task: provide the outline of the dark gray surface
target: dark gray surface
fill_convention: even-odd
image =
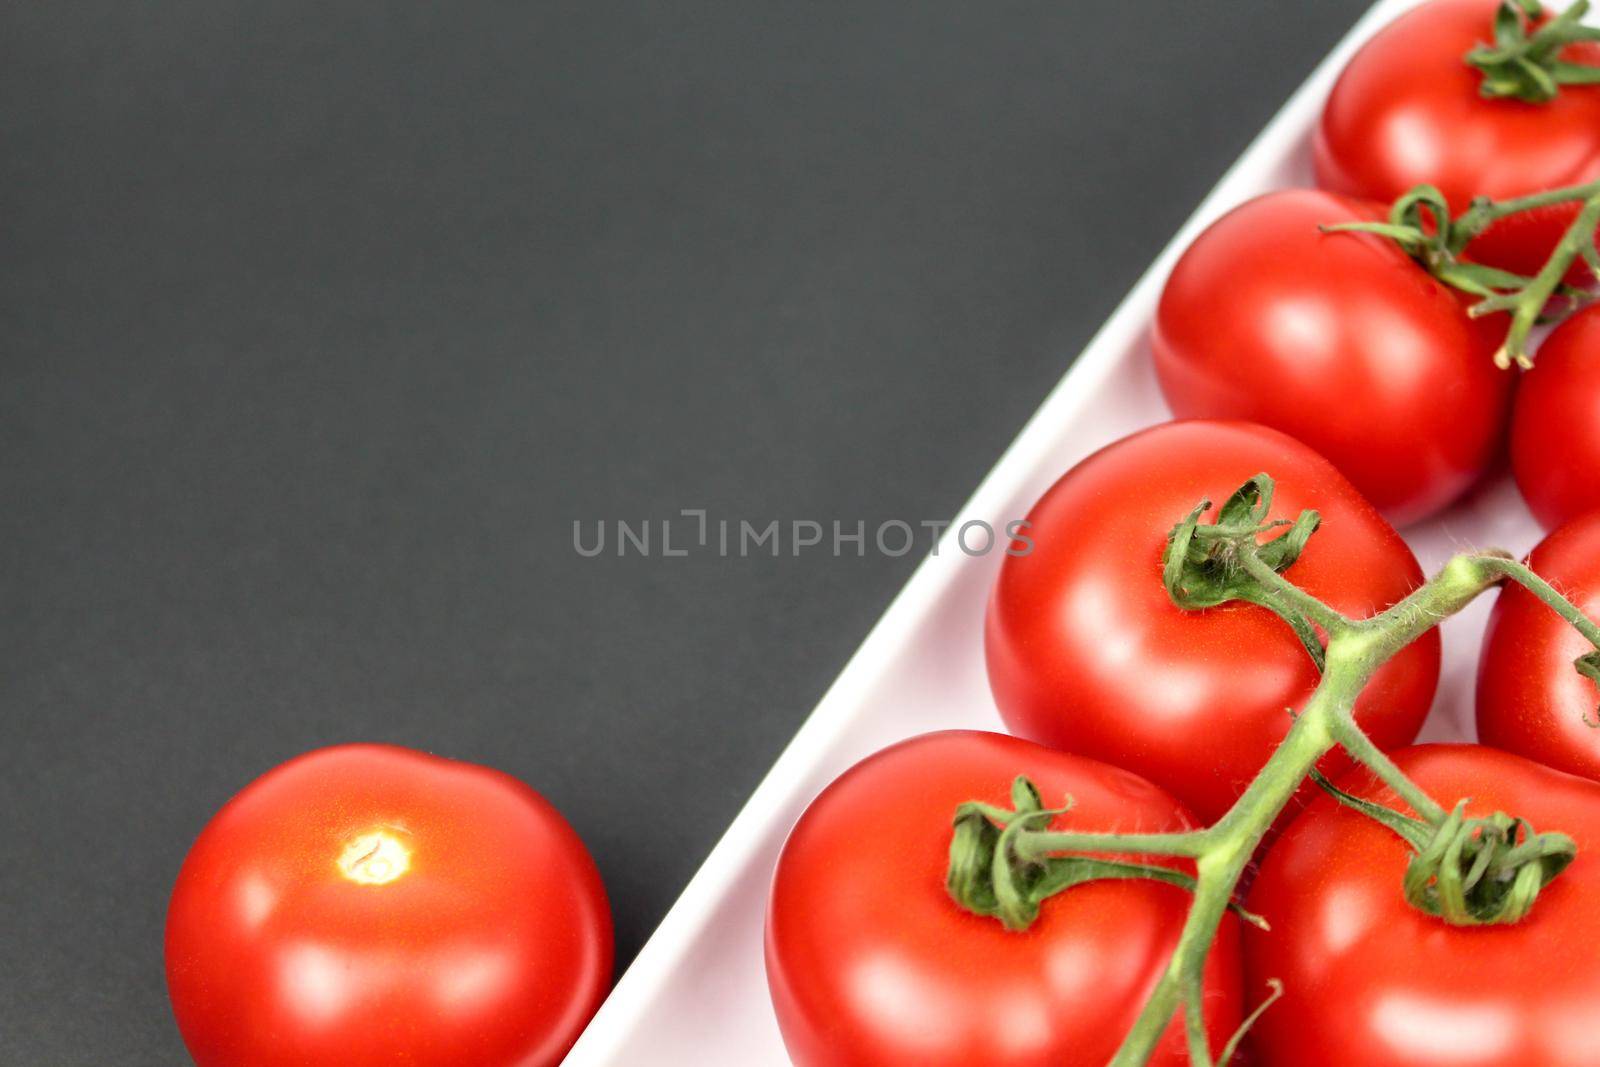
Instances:
[[[496,765],[531,782],[564,810],[595,851],[613,898],[625,963],[913,566],[914,559],[576,559],[571,520],[660,516],[697,505],[734,518],[931,519],[951,514],[1176,224],[1364,5],[1362,1],[1277,3],[658,3],[11,3],[0,5],[0,530],[5,552],[0,654],[0,1063],[103,1067],[184,1062],[165,1002],[159,952],[164,900],[188,842],[232,791],[286,756],[341,739],[388,740]]]

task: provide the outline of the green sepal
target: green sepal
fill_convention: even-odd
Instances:
[[[1406,815],[1388,807],[1355,796],[1341,789],[1318,770],[1312,769],[1310,776],[1315,784],[1341,804],[1354,810],[1382,824],[1404,840],[1415,850],[1422,850],[1434,835],[1431,826],[1426,822]]]
[[[1503,0],[1496,12],[1493,28],[1494,44],[1474,46],[1462,59],[1481,73],[1480,92],[1486,98],[1515,100],[1532,104],[1545,104],[1557,98],[1563,85],[1589,85],[1600,83],[1600,68],[1560,60],[1560,53],[1570,45],[1582,42],[1600,41],[1600,30],[1581,23],[1590,5],[1588,0],[1577,0],[1558,15],[1533,28],[1545,14],[1541,4],[1527,0]]]
[[[1013,811],[975,802],[959,805],[954,820],[946,883],[949,894],[965,909],[979,915],[998,918],[1009,930],[1025,929],[1037,918],[1039,903],[1048,893],[1041,895],[1038,888],[1049,873],[1050,862],[1023,859],[1013,846],[1014,835],[1022,830],[1047,828],[1051,820],[1071,807],[1046,811],[1037,788],[1023,775],[1013,780],[1010,792]]]
[[[1212,505],[1205,499],[1171,531],[1163,557],[1163,582],[1173,603],[1186,610],[1199,610],[1235,601],[1249,602],[1272,611],[1289,624],[1320,672],[1325,665],[1325,654],[1319,635],[1309,620],[1271,594],[1240,562],[1240,553],[1249,551],[1276,573],[1283,573],[1298,560],[1321,522],[1319,513],[1307,508],[1294,520],[1268,520],[1275,487],[1274,479],[1262,472],[1245,483],[1222,504],[1214,524],[1202,524],[1201,520]],[[1258,540],[1262,533],[1282,531],[1264,543]]]
[[[1529,823],[1500,812],[1481,818],[1466,816],[1466,800],[1462,800],[1436,825],[1347,793],[1318,772],[1312,772],[1315,783],[1338,802],[1383,825],[1407,843],[1414,853],[1407,866],[1402,887],[1406,901],[1423,912],[1458,926],[1513,924],[1526,917],[1541,891],[1570,865],[1578,852],[1574,841],[1564,833],[1537,833]]]
[[[1481,264],[1453,260],[1436,268],[1433,273],[1444,283],[1469,295],[1481,297],[1486,301],[1495,300],[1508,291],[1521,291],[1534,282],[1533,278]],[[1483,315],[1487,310],[1475,310],[1476,315]],[[1481,305],[1495,310],[1503,310],[1490,305]]]
[[[1579,674],[1600,686],[1600,649],[1588,653],[1577,658],[1575,662],[1575,668]]]
[[[1043,811],[1043,799],[1036,786],[1025,776],[1019,775],[1013,782],[1011,790],[1011,800],[1015,814],[1027,816]]]
[[[1600,687],[1600,649],[1581,656],[1576,659],[1574,666],[1579,674],[1596,685]],[[1594,728],[1600,728],[1600,711],[1596,711],[1596,718],[1592,720],[1586,716],[1584,722]]]
[[[1011,795],[1015,810],[1008,811],[975,801],[959,805],[954,820],[946,880],[947,892],[962,908],[977,915],[998,919],[1009,931],[1025,930],[1036,920],[1044,900],[1079,885],[1094,881],[1140,879],[1164,883],[1192,892],[1196,886],[1195,876],[1170,867],[1075,854],[1028,859],[1015,847],[1015,837],[1028,831],[1048,831],[1051,821],[1071,809],[1071,799],[1060,809],[1044,809],[1038,789],[1023,775],[1013,781]],[[1264,921],[1235,904],[1229,908],[1246,921],[1264,927]]]
[[[980,915],[990,916],[998,913],[999,903],[993,888],[992,863],[1001,830],[974,804],[965,804],[958,809],[954,822],[947,869],[947,890],[950,896],[966,909]]]
[[[1307,509],[1292,523],[1285,520],[1267,521],[1275,488],[1274,480],[1264,472],[1253,477],[1231,495],[1218,510],[1217,523],[1204,525],[1200,521],[1212,505],[1204,500],[1170,532],[1163,558],[1163,581],[1172,600],[1183,609],[1200,609],[1242,599],[1255,600],[1259,593],[1256,580],[1240,567],[1237,554],[1245,543],[1273,570],[1282,573],[1297,561],[1320,522],[1319,513]],[[1259,534],[1276,529],[1284,531],[1265,543],[1257,542]]]
[[[1318,229],[1323,233],[1329,234],[1344,233],[1368,233],[1387,238],[1402,246],[1404,250],[1413,255],[1419,254],[1426,241],[1426,236],[1418,231],[1415,227],[1387,222],[1363,221],[1356,222],[1320,224]]]

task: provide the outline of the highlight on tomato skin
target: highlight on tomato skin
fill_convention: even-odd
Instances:
[[[1577,658],[1596,652],[1588,640],[1532,594],[1518,585],[1507,584],[1500,592],[1485,633],[1479,663],[1476,698],[1476,721],[1480,741],[1564,771],[1600,781],[1600,684],[1576,669]],[[1528,564],[1591,618],[1600,618],[1600,510],[1570,521],[1545,538],[1531,553]]]
[[[1052,825],[1089,831],[1176,831],[1196,827],[1195,818],[1165,791],[1127,771],[998,733],[958,730],[916,736],[869,756],[841,775],[814,799],[788,836],[773,876],[766,918],[765,955],[769,989],[786,1048],[796,1067],[1059,1067],[1063,1064],[1102,1065],[1114,1054],[1174,947],[1191,899],[1186,889],[1145,879],[1079,884],[1045,902],[1034,925],[1020,933],[958,907],[945,890],[953,811],[971,799],[1005,802],[1017,774],[1026,774],[1053,808],[1071,796],[1073,810]],[[1239,1023],[1242,999],[1238,970],[1238,920],[1229,915],[1206,967],[1206,1019],[1214,1047],[1220,1047]],[[1151,1063],[1171,1067],[1187,1064],[1181,1021],[1175,1020]]]
[[[526,785],[496,770],[388,745],[344,745],[313,751],[279,766],[248,785],[211,819],[191,849],[177,878],[166,920],[166,959],[169,994],[182,1037],[198,1067],[376,1067],[398,1063],[427,1067],[555,1067],[575,1040],[610,985],[613,945],[610,912],[598,872],[575,832],[547,801]]]
[[[1557,327],[1539,348],[1533,369],[1525,374],[1519,386],[1512,423],[1511,450],[1513,472],[1525,502],[1548,531],[1591,511],[1600,510],[1600,305],[1588,307]]]
[[[1245,422],[1194,420],[1163,424],[1112,443],[1067,471],[1030,511],[1033,552],[1004,560],[989,602],[985,628],[985,653],[990,687],[1007,728],[1019,736],[1124,767],[1169,791],[1207,823],[1221,816],[1276,749],[1292,723],[1285,709],[1301,707],[1320,681],[1319,670],[1288,626],[1268,609],[1242,602],[1194,613],[1176,606],[1162,582],[1162,557],[1172,526],[1205,498],[1217,505],[1248,479],[1267,471],[1277,479],[1272,517],[1292,519],[1307,507],[1321,513],[1323,523],[1285,577],[1352,617],[1366,617],[1394,604],[1422,584],[1424,574],[1404,541],[1330,462],[1282,432]],[[1383,667],[1356,706],[1356,718],[1383,749],[1412,742],[1431,707],[1439,673],[1440,639],[1431,632]],[[1336,753],[1323,768],[1334,774],[1348,764]]]

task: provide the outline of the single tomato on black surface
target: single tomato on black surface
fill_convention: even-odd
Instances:
[[[1599,305],[1580,312],[1553,331],[1539,349],[1536,362],[1519,386],[1512,422],[1511,449],[1513,471],[1525,501],[1547,530],[1590,511],[1600,510],[1600,309]]]
[[[1515,378],[1493,364],[1506,332],[1505,316],[1469,317],[1465,298],[1428,274],[1394,242],[1368,233],[1322,233],[1322,225],[1377,221],[1384,216],[1380,207],[1314,189],[1269,193],[1237,207],[1202,233],[1180,258],[1163,292],[1153,334],[1155,365],[1167,404],[1180,417],[1250,419],[1289,433],[1326,456],[1393,522],[1402,525],[1428,517],[1454,501],[1486,471],[1502,446]]]
[[[609,983],[612,963],[612,923],[599,875],[578,837],[554,808],[529,787],[498,771],[391,746],[349,745],[315,751],[277,767],[242,790],[207,825],[185,860],[168,910],[165,961],[172,1005],[187,1046],[198,1067],[552,1067],[560,1061],[598,1005]]]
[[[1475,196],[1503,200],[1600,179],[1600,86],[1565,85],[1544,100],[1484,96],[1485,75],[1517,74],[1515,58],[1485,70],[1466,61],[1468,54],[1496,40],[1497,0],[1433,0],[1399,17],[1368,41],[1345,68],[1327,102],[1316,133],[1314,157],[1318,184],[1337,192],[1389,203],[1420,183],[1438,187],[1454,211],[1464,211]],[[1578,204],[1563,203],[1502,220],[1472,243],[1467,252],[1474,259],[1525,274],[1535,274],[1578,212]],[[1574,43],[1542,58],[1546,62],[1600,65],[1600,44]]]
[[[1391,828],[1326,796],[1310,805],[1269,851],[1249,894],[1248,906],[1271,925],[1245,932],[1248,982],[1282,981],[1283,997],[1263,1014],[1251,1034],[1260,1067],[1582,1067],[1598,1062],[1594,1010],[1600,995],[1600,827],[1600,786],[1485,746],[1420,746],[1392,755],[1401,770],[1447,811],[1467,798],[1466,815],[1481,819],[1500,813],[1525,820],[1542,834],[1566,834],[1577,854],[1557,877],[1516,904],[1518,915],[1489,925],[1460,925],[1411,903],[1405,890],[1408,869],[1417,853]],[[1401,812],[1406,806],[1364,771],[1339,784],[1358,797]],[[1506,891],[1497,872],[1474,887],[1477,894]],[[1449,858],[1426,866],[1443,872]]]
[[[1479,667],[1476,712],[1480,740],[1567,772],[1600,779],[1600,683],[1576,669],[1579,658],[1596,654],[1595,646],[1557,613],[1522,586],[1508,583],[1500,593],[1485,636]],[[1547,537],[1530,555],[1528,565],[1591,618],[1600,618],[1600,514],[1599,510],[1572,521]]]
[[[1017,775],[1026,774],[1050,808],[1072,801],[1072,810],[1050,822],[1057,829],[1159,832],[1189,829],[1194,821],[1171,795],[1127,771],[1000,734],[954,730],[911,738],[863,760],[822,791],[798,821],[778,860],[767,913],[766,959],[770,990],[787,1050],[797,1067],[1103,1067],[1120,1045],[1177,941],[1191,898],[1183,887],[1142,879],[1083,882],[1043,902],[1034,924],[1021,933],[959,907],[946,891],[953,811],[969,800],[1005,803]],[[1214,1047],[1220,1047],[1239,1021],[1238,921],[1229,916],[1205,969],[1205,1022]],[[1174,1022],[1150,1062],[1170,1067],[1187,1064],[1182,1024]]]
[[[1397,602],[1421,584],[1423,575],[1405,542],[1332,464],[1290,437],[1257,424],[1195,420],[1160,425],[1109,445],[1072,468],[1044,495],[1029,514],[1033,551],[1005,560],[989,603],[985,653],[992,690],[1006,725],[1018,735],[1124,767],[1167,789],[1207,822],[1221,816],[1289,731],[1292,709],[1302,707],[1320,680],[1319,668],[1289,625],[1267,608],[1240,601],[1196,612],[1177,607],[1163,583],[1163,556],[1172,527],[1206,498],[1218,504],[1249,479],[1268,471],[1277,481],[1271,516],[1291,520],[1305,508],[1319,511],[1323,523],[1285,578],[1354,618],[1369,616]],[[1356,706],[1357,720],[1381,748],[1412,742],[1430,707],[1439,672],[1439,637],[1430,632],[1382,667]]]

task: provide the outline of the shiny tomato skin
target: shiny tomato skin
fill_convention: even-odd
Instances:
[[[1401,890],[1410,848],[1381,824],[1321,797],[1298,818],[1267,854],[1246,905],[1269,922],[1271,931],[1246,931],[1247,989],[1279,978],[1286,992],[1251,1031],[1261,1067],[1590,1067],[1598,1061],[1593,1009],[1600,997],[1600,837],[1600,786],[1485,746],[1425,745],[1392,754],[1403,770],[1445,807],[1470,797],[1469,815],[1486,815],[1498,810],[1528,819],[1538,831],[1562,831],[1574,837],[1579,849],[1574,865],[1543,890],[1528,918],[1515,925],[1457,928],[1410,907]],[[1348,790],[1400,809],[1404,806],[1364,771],[1340,782]]]
[[[1278,482],[1272,517],[1292,519],[1308,506],[1321,512],[1323,524],[1286,577],[1350,616],[1366,617],[1399,601],[1423,581],[1417,562],[1401,538],[1329,462],[1284,434],[1255,424],[1196,420],[1163,424],[1112,444],[1073,467],[1042,497],[1029,515],[1032,552],[1004,560],[988,607],[985,644],[990,684],[1002,716],[1012,733],[1126,768],[1163,787],[1207,822],[1220,816],[1255,775],[1290,727],[1290,710],[1302,706],[1320,680],[1314,662],[1286,624],[1267,609],[1239,602],[1201,611],[1184,611],[1172,603],[1162,582],[1162,556],[1170,528],[1205,498],[1218,504],[1253,475],[1266,471]],[[1413,741],[1431,705],[1439,671],[1439,639],[1431,632],[1381,668],[1357,705],[1357,717],[1382,748],[1399,747]],[[1334,755],[1326,766],[1332,774],[1345,765]]]
[[[168,989],[180,1030],[197,1067],[543,1067],[558,1064],[604,995],[612,965],[612,922],[598,873],[575,833],[551,805],[525,784],[491,769],[392,746],[346,745],[313,751],[273,769],[238,793],[207,825],[185,859],[169,906],[166,931]]]
[[[1461,299],[1386,239],[1364,234],[1319,232],[1319,225],[1378,218],[1378,208],[1317,190],[1289,190],[1264,195],[1236,208],[1202,233],[1178,261],[1161,297],[1152,341],[1159,383],[1173,413],[1180,417],[1249,419],[1283,430],[1324,454],[1397,526],[1424,519],[1450,504],[1475,482],[1500,452],[1515,376],[1494,366],[1493,355],[1505,335],[1505,316],[1471,320]]]
[[[1090,830],[1157,831],[1189,829],[1193,822],[1172,797],[1129,772],[996,733],[952,731],[917,736],[868,757],[827,787],[800,818],[783,848],[774,876],[767,916],[766,958],[769,987],[785,1043],[796,1067],[1104,1067],[1136,1017],[1174,947],[1191,898],[1184,889],[1148,881],[1089,882],[1046,900],[1034,925],[1020,934],[958,908],[943,886],[954,810],[968,799],[1007,805],[1012,778],[1027,773],[1051,806],[1073,797],[1075,810],[1052,825]],[[1236,1027],[1240,1013],[1236,920],[1228,916],[1207,969],[1207,1022],[1216,1049]],[[1167,1033],[1152,1064],[1170,1067],[1187,1064],[1180,1024]]]
[[[1557,328],[1539,348],[1534,368],[1523,376],[1514,407],[1511,438],[1512,467],[1522,495],[1545,528],[1550,530],[1581,514],[1600,508],[1600,305],[1584,310]]]
[[[1476,712],[1480,741],[1570,773],[1600,781],[1600,730],[1592,725],[1600,708],[1600,686],[1580,675],[1573,665],[1578,657],[1593,651],[1593,646],[1568,623],[1519,585],[1507,583],[1499,595],[1486,633],[1479,665]],[[1574,520],[1548,536],[1531,554],[1528,564],[1590,617],[1600,619],[1600,514],[1599,510]]]
[[[1388,203],[1420,183],[1439,187],[1456,213],[1465,209],[1476,196],[1506,199],[1600,178],[1600,91],[1593,87],[1566,87],[1548,104],[1486,99],[1479,94],[1480,73],[1461,58],[1477,44],[1491,41],[1497,0],[1433,0],[1397,18],[1365,44],[1345,68],[1328,99],[1315,136],[1314,157],[1318,185],[1337,192]],[[1504,220],[1468,248],[1473,259],[1527,274],[1536,273],[1579,209],[1572,203]],[[1574,62],[1600,63],[1600,46],[1575,45],[1563,57]]]

